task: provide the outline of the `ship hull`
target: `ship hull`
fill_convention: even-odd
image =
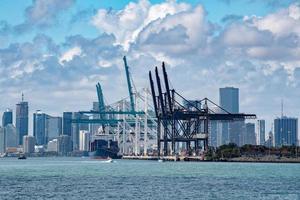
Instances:
[[[99,139],[95,139],[91,144],[91,152],[89,152],[89,156],[94,159],[106,159],[108,158],[117,159],[122,157],[118,155],[119,151],[118,145],[117,142],[109,140],[110,141]]]

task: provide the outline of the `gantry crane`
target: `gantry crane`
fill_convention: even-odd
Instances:
[[[128,89],[130,101],[130,107],[132,112],[135,112],[135,108],[134,95],[132,85],[133,85],[131,81],[130,76],[129,67],[127,63],[126,56],[123,57],[124,64],[126,75]]]
[[[138,96],[136,91],[134,91],[134,84],[131,77],[129,67],[127,63],[126,56],[123,57],[123,58],[128,90],[129,96],[129,101],[130,105],[129,109],[126,109],[125,100],[122,100],[122,106],[118,106],[118,108],[108,109],[104,102],[103,91],[99,82],[96,86],[99,106],[99,111],[92,110],[88,111],[79,111],[79,113],[84,114],[93,114],[101,116],[97,119],[75,119],[71,121],[74,123],[79,123],[98,124],[102,126],[103,132],[107,126],[111,127],[115,127],[117,134],[121,133],[123,136],[122,142],[126,141],[125,136],[126,132],[131,134],[133,132],[131,127],[134,127],[135,139],[135,152],[138,153],[139,138],[140,130],[142,125],[144,128],[144,132],[147,138],[148,129],[144,126],[153,128],[153,126],[156,126],[156,121],[153,120],[153,117],[147,117],[148,113],[148,108],[143,111],[137,111],[137,104],[136,104]],[[147,149],[146,143],[144,148]],[[119,127],[122,127],[122,131],[121,131]],[[109,115],[114,116],[109,118]],[[147,152],[145,149],[143,152]],[[146,99],[146,104],[148,103]],[[124,129],[128,129],[127,131]]]
[[[161,143],[163,143],[163,152],[164,156],[170,155],[174,155],[176,151],[175,143],[181,142],[186,143],[187,150],[189,151],[192,142],[196,153],[200,148],[200,143],[203,143],[204,150],[208,150],[209,120],[226,120],[233,121],[238,120],[253,119],[257,118],[255,114],[248,114],[240,113],[234,114],[227,111],[216,104],[207,98],[202,99],[200,102],[203,106],[200,108],[196,106],[174,90],[169,88],[169,81],[164,62],[162,64],[162,68],[164,80],[165,92],[163,90],[157,66],[155,69],[155,73],[157,89],[155,89],[154,83],[151,72],[149,70],[149,77],[152,96],[155,113],[158,120],[157,135],[158,156],[160,156]],[[209,105],[217,106],[221,111],[219,114],[210,109]],[[169,143],[171,143],[171,151],[168,151]],[[193,107],[192,109],[185,106],[187,104]],[[156,97],[156,90],[158,94]],[[184,105],[179,101],[181,100]]]

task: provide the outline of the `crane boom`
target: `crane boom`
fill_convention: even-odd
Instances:
[[[105,106],[103,94],[102,89],[100,83],[97,83],[96,87],[97,91],[98,100],[99,106],[99,112],[105,112]],[[103,119],[105,118],[105,115],[104,114],[100,114],[100,118]]]
[[[130,99],[130,103],[131,111],[133,111],[134,113],[135,109],[134,96],[131,80],[130,81],[129,66],[127,64],[126,56],[123,57],[123,58],[125,69],[127,81],[129,95]]]

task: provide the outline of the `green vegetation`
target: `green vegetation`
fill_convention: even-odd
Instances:
[[[209,148],[205,155],[205,159],[208,160],[215,161],[228,160],[234,158],[243,157],[254,158],[258,158],[266,156],[274,156],[279,159],[282,158],[295,158],[299,156],[300,158],[300,147],[292,146],[284,146],[276,148],[274,147],[269,148],[264,146],[258,145],[253,145],[247,144],[241,147],[240,147],[233,143],[229,143],[221,146],[217,148],[211,147],[209,147]]]

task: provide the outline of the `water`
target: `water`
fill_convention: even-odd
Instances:
[[[119,199],[236,199],[300,199],[300,164],[275,164],[253,163],[208,163],[172,162],[160,163],[156,161],[141,161],[119,160],[115,163],[103,163],[85,158],[29,158],[26,160],[18,160],[15,158],[5,158],[0,160],[0,199]]]

